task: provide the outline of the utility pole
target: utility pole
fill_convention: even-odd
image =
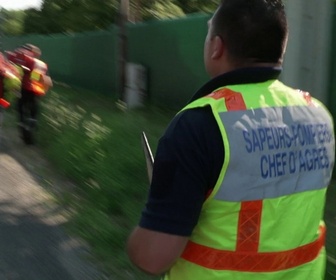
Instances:
[[[127,52],[127,42],[126,23],[128,22],[129,18],[129,0],[120,0],[119,13],[119,70],[119,90],[118,88],[119,96],[119,100],[122,102],[126,102],[125,94],[126,74]]]
[[[135,13],[135,22],[140,22],[142,21],[141,10],[141,0],[136,0]]]

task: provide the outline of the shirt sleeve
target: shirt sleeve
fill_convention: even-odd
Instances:
[[[216,121],[209,107],[187,110],[182,112],[174,118],[164,134],[158,144],[153,171],[152,181],[147,202],[142,214],[140,222],[141,227],[156,231],[183,236],[190,236],[193,229],[197,223],[203,203],[207,195],[217,182],[224,158],[224,152],[223,141]]]

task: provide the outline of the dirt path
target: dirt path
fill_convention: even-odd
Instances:
[[[56,192],[66,187],[71,187],[71,183],[58,176],[56,172],[40,154],[37,147],[25,146],[18,137],[16,129],[12,127],[3,127],[0,141],[0,280],[90,280],[107,279],[90,263],[86,260],[90,255],[87,246],[82,242],[67,235],[62,226],[66,221],[62,212],[53,201],[52,197],[49,192],[52,188]]]

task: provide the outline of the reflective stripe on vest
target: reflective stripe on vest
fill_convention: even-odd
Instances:
[[[0,98],[0,106],[4,108],[5,109],[9,107],[10,105],[10,103],[6,100],[2,98]]]
[[[32,91],[37,95],[45,95],[45,88],[43,82],[42,74],[38,73],[34,71],[33,70],[31,77],[31,83]]]
[[[31,73],[30,76],[30,80],[32,91],[37,95],[45,95],[46,91],[45,92],[45,87],[43,79],[43,75],[46,73],[47,69],[47,67],[45,63],[37,59],[34,59],[34,68]]]
[[[233,251],[220,250],[212,248],[189,241],[181,257],[186,260],[209,269],[220,270],[232,270],[246,272],[273,272],[296,267],[314,260],[319,254],[325,243],[326,231],[324,226],[321,226],[319,238],[313,242],[291,250],[275,252],[254,252],[238,250],[233,252]],[[239,242],[244,243],[244,239]]]

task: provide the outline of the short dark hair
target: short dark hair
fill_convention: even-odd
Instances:
[[[281,62],[287,40],[288,32],[288,28],[284,5],[281,0],[222,0],[212,20],[213,34],[221,37],[226,42],[230,58],[237,63],[242,63],[248,61],[266,63],[276,63]]]
[[[23,45],[22,44],[21,48],[26,50],[31,51],[33,50],[33,45],[31,44],[27,44],[27,43]]]
[[[21,48],[28,51],[32,53],[33,56],[39,56],[41,55],[41,51],[40,48],[35,45],[26,43],[27,44],[22,45]]]

